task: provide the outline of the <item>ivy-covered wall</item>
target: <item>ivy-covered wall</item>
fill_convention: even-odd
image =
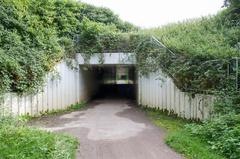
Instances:
[[[80,50],[90,50],[94,51],[94,48],[90,49],[93,46],[99,47],[95,41],[99,34],[97,33],[108,31],[109,37],[111,39],[112,32],[127,32],[137,30],[137,27],[121,20],[111,10],[104,8],[99,8],[73,0],[10,0],[0,0],[0,73],[0,92],[2,93],[11,91],[20,93],[27,92],[34,92],[40,88],[44,82],[44,76],[53,69],[55,65],[65,57],[72,57]],[[88,49],[86,49],[82,46],[88,46]]]
[[[235,72],[228,67],[232,65],[232,57],[239,56],[240,27],[239,26],[239,5],[234,1],[226,1],[227,8],[215,16],[207,17],[169,25],[161,28],[146,30],[140,30],[136,27],[119,19],[117,15],[105,8],[99,8],[86,4],[70,0],[45,0],[41,1],[33,0],[12,0],[14,1],[1,0],[0,13],[1,14],[0,33],[1,37],[0,42],[0,91],[5,92],[12,91],[20,93],[25,92],[35,92],[44,82],[44,76],[47,72],[51,71],[54,66],[65,57],[74,57],[76,52],[84,53],[86,59],[90,58],[94,53],[113,52],[134,52],[137,58],[137,67],[139,72],[143,74],[156,71],[160,68],[173,78],[176,85],[184,91],[212,91],[224,89],[229,87],[233,88],[236,77],[228,73]],[[175,55],[169,54],[155,43],[149,40],[152,35],[156,36],[165,46],[173,51]]]

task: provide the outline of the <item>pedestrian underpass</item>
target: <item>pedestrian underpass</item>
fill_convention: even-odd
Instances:
[[[139,105],[150,107],[174,113],[181,117],[189,119],[207,119],[211,113],[212,110],[211,105],[213,105],[214,98],[210,95],[197,94],[193,97],[187,93],[180,90],[176,87],[172,79],[159,70],[151,73],[147,76],[142,76],[138,74],[135,67],[136,61],[133,54],[129,53],[105,53],[101,54],[93,54],[90,59],[84,59],[82,54],[77,54],[76,60],[69,64],[67,61],[63,61],[56,66],[55,70],[46,77],[46,85],[38,92],[34,94],[24,94],[20,96],[14,93],[8,93],[3,96],[0,105],[2,115],[11,113],[15,115],[37,115],[47,111],[65,109],[71,105],[84,101],[90,101],[97,98],[109,99],[113,98],[128,99],[134,100]]]
[[[91,65],[89,66],[83,65],[79,68],[85,72],[89,72],[84,74],[88,76],[90,72],[94,81],[93,79],[91,84],[88,85],[94,86],[90,99],[109,98],[107,99],[114,98],[118,98],[136,100],[137,90],[137,79],[136,70],[134,65]]]

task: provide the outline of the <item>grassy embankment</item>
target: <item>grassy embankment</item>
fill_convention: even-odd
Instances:
[[[54,133],[45,131],[35,128],[27,126],[26,122],[37,117],[23,116],[18,118],[8,117],[0,117],[0,159],[16,159],[14,158],[23,159],[27,159],[25,158],[34,159],[75,159],[76,149],[78,148],[79,142],[77,139],[68,135],[58,133]],[[68,108],[64,110],[59,110],[43,113],[42,116],[51,115],[55,115],[60,113],[64,113],[79,110],[87,105],[83,102],[78,104],[73,105]]]

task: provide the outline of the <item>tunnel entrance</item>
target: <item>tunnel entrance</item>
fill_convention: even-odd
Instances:
[[[134,100],[136,99],[137,83],[136,73],[135,66],[131,65],[95,65],[97,66],[91,65],[93,66],[89,66],[90,71],[93,72],[95,80],[95,91],[93,97],[92,95],[92,99],[101,99],[105,98],[118,99],[129,99]]]

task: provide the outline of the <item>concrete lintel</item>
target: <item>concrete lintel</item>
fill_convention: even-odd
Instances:
[[[82,55],[84,53],[77,53],[77,60],[80,65],[88,64],[91,65],[114,65],[118,64],[123,65],[134,65],[136,64],[136,60],[134,54],[135,53],[124,53],[118,52],[120,53],[96,53],[92,55],[88,62],[86,61],[84,61],[84,59]]]

